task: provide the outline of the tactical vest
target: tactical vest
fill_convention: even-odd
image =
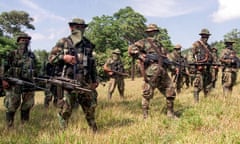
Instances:
[[[33,77],[35,73],[35,57],[34,53],[30,52],[29,51],[24,53],[25,54],[20,54],[18,50],[14,50],[8,57],[8,59],[11,59],[11,61],[8,61],[8,65],[10,65],[8,70],[7,71],[7,75],[14,77],[15,77],[27,80],[32,80]]]
[[[194,57],[196,61],[201,61],[205,59],[207,54],[208,58],[206,62],[212,62],[213,60],[213,58],[210,52],[210,46],[208,45],[204,45],[199,41],[197,41],[198,46],[196,50],[194,55],[195,55]]]
[[[123,73],[124,73],[124,68],[123,64],[121,60],[116,60],[114,61],[113,59],[113,61],[110,65],[111,70],[116,71]]]
[[[73,79],[75,75],[82,75],[80,76],[88,79],[93,68],[94,63],[94,59],[92,55],[92,53],[94,46],[90,41],[85,38],[75,46],[73,46],[73,43],[70,37],[62,39],[64,40],[63,54],[68,54],[74,56],[75,56],[76,60],[77,60],[77,64],[73,65],[67,64],[61,66],[62,70],[62,75],[66,76]]]

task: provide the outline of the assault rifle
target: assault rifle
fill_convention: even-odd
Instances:
[[[10,82],[11,83],[18,85],[22,85],[22,86],[26,85],[27,86],[31,86],[35,88],[43,90],[48,90],[44,88],[43,88],[39,86],[38,86],[34,83],[19,79],[12,77],[3,77],[3,80],[6,80]]]
[[[188,63],[189,66],[225,66],[223,64],[215,63]]]
[[[129,74],[117,71],[113,70],[108,71],[111,72],[112,72],[118,75],[125,76],[129,76]]]
[[[52,78],[50,77],[48,78],[34,77],[35,80],[41,81],[46,83],[50,83],[57,86],[61,86],[65,88],[75,90],[87,92],[92,92],[92,90],[91,89],[83,88],[82,88],[80,84],[76,84],[76,82],[77,81],[66,78],[62,77],[52,77]]]

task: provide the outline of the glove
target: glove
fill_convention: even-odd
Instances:
[[[93,83],[92,82],[91,87],[92,89],[96,89],[98,87],[99,83],[97,82]]]
[[[70,55],[66,54],[68,55],[64,55],[63,59],[65,63],[71,64],[72,65],[76,64],[76,60],[75,56]]]
[[[5,89],[9,88],[9,83],[7,81],[3,80],[2,79],[2,83],[3,89]]]

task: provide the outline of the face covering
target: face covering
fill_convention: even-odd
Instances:
[[[117,54],[112,54],[113,61],[114,60],[118,60],[119,59],[119,55]]]
[[[24,54],[28,49],[28,44],[30,43],[26,42],[24,43],[18,43],[19,48],[19,52],[20,54]]]
[[[72,42],[73,40],[74,45],[81,41],[83,38],[83,36],[84,30],[74,29],[71,31],[72,36],[71,34],[71,36]]]

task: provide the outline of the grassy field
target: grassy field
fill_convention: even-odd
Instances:
[[[98,101],[98,105],[96,115],[96,119],[99,129],[98,133],[94,135],[88,127],[81,108],[74,110],[67,130],[63,132],[59,128],[57,117],[57,109],[51,105],[49,109],[43,108],[43,102],[44,96],[43,92],[36,92],[35,105],[31,113],[31,119],[28,125],[20,126],[20,115],[18,110],[15,117],[15,128],[9,131],[5,130],[5,109],[3,105],[3,98],[0,98],[0,132],[0,144],[10,143],[23,144],[165,144],[231,144],[240,143],[240,97],[239,82],[234,88],[232,96],[224,99],[222,95],[222,88],[220,84],[220,80],[218,80],[217,86],[207,98],[203,98],[203,92],[200,96],[200,104],[194,105],[193,98],[192,88],[187,89],[183,89],[182,93],[178,95],[175,101],[175,111],[179,118],[175,120],[167,118],[165,114],[166,110],[166,102],[163,96],[157,91],[151,103],[150,110],[150,115],[147,120],[143,120],[141,106],[141,90],[142,78],[136,78],[134,82],[126,78],[126,85],[125,100],[121,100],[116,90],[111,101],[107,101],[107,87],[99,86],[98,90],[99,94]]]

